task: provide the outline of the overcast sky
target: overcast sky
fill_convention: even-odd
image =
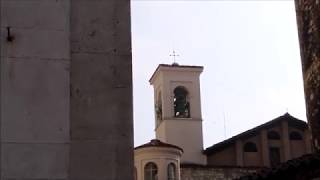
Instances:
[[[273,119],[287,112],[300,119],[306,120],[301,67],[294,5],[294,1],[159,1],[147,0],[143,1],[133,0],[132,5],[133,74],[134,98],[134,114],[135,146],[145,143],[155,137],[154,129],[153,88],[148,81],[158,64],[163,63],[171,64],[174,60],[169,56],[174,48],[180,56],[176,59],[179,64],[204,66],[204,71],[201,76],[201,92],[204,138],[204,146],[207,147],[239,133]]]

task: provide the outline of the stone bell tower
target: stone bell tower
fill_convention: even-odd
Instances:
[[[203,164],[207,163],[205,157],[202,153],[203,147],[202,124],[200,90],[200,83],[199,76],[203,70],[203,66],[187,66],[174,63],[173,65],[160,64],[150,79],[150,83],[154,88],[155,116],[156,122],[155,124],[156,138],[167,143],[176,145],[182,148],[184,152],[181,159],[181,163]]]

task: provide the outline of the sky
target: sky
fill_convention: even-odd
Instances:
[[[204,70],[201,76],[201,99],[203,123],[204,148],[271,120],[287,112],[299,119],[306,120],[302,74],[299,50],[298,37],[295,13],[294,1],[243,1],[239,0],[229,1],[216,0],[196,1],[167,1],[145,0],[132,0],[131,7],[133,70],[134,124],[134,142],[135,146],[148,142],[155,137],[154,126],[154,115],[153,88],[148,81],[158,65],[162,63],[173,64],[173,59],[169,56],[174,49],[179,55],[176,60],[180,65],[195,65],[204,66]]]

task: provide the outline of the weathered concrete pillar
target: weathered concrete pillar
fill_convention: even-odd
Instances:
[[[237,166],[242,166],[244,165],[243,158],[243,146],[242,139],[241,141],[240,139],[236,141],[236,160]]]
[[[71,0],[71,70],[70,74],[71,78],[70,119],[71,124],[70,169],[69,180],[87,179],[124,180],[133,179],[133,150],[132,111],[131,46],[130,17],[130,0]]]
[[[262,158],[263,166],[268,167],[270,166],[269,149],[267,134],[267,130],[263,129],[260,134],[261,140],[261,154]]]
[[[286,121],[282,121],[281,123],[282,145],[283,149],[284,161],[287,161],[291,159],[291,154],[290,145],[288,129],[288,122]]]
[[[1,0],[0,3],[1,14],[0,18],[1,28],[1,79],[0,85],[1,115],[0,119],[1,129],[1,179],[23,180],[28,179],[32,180],[39,179],[68,179],[69,145],[70,141],[69,114],[70,110],[69,101],[69,86],[70,82],[69,77],[70,60],[69,35],[70,30],[69,15],[69,9],[70,5],[68,0],[28,0],[24,1],[14,0]],[[8,34],[10,30],[10,37]]]
[[[313,144],[316,149],[320,149],[320,19],[320,4],[319,0],[295,0],[296,5],[297,21],[299,31],[300,51],[302,66],[304,82],[305,96],[307,111],[307,116],[309,125],[311,129],[312,133]]]
[[[130,0],[0,0],[1,49],[0,54],[0,119],[1,179],[22,180],[56,179],[63,180],[133,180],[133,152],[132,107],[131,54],[130,19]]]

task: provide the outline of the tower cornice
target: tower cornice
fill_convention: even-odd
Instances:
[[[203,70],[203,66],[184,65],[179,65],[175,64],[169,65],[171,64],[159,64],[155,71],[152,75],[150,79],[149,80],[150,84],[153,84],[155,78],[160,72],[161,71],[173,71],[177,72],[181,71],[185,72],[187,71],[192,72],[196,72],[201,73]]]

